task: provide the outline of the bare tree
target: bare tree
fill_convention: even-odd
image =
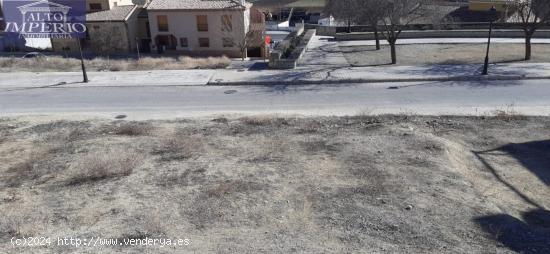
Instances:
[[[362,0],[328,0],[325,9],[325,13],[332,15],[336,19],[345,21],[347,24],[347,32],[350,33],[351,31],[351,26],[353,22],[357,21],[357,18],[361,15],[359,11],[359,7]]]
[[[516,12],[516,16],[522,24],[522,28],[524,32],[525,36],[525,60],[530,60],[532,55],[532,48],[531,41],[534,34],[540,27],[543,23],[550,22],[550,0],[517,0],[513,2],[513,7]]]
[[[391,52],[391,58],[392,64],[397,64],[396,47],[396,43],[403,30],[407,25],[426,17],[430,17],[434,10],[434,6],[429,5],[433,2],[430,0],[384,0],[382,4],[383,5],[378,7],[384,9],[381,22],[384,28],[382,32],[390,46]]]
[[[224,46],[238,48],[243,61],[247,57],[247,53],[250,48],[257,47],[261,47],[265,30],[265,20],[262,13],[251,8],[250,10],[241,12],[229,11],[223,12],[221,23],[221,33]],[[261,17],[256,17],[258,14]],[[262,20],[257,20],[259,18]],[[242,13],[242,16],[239,14]]]
[[[387,1],[383,0],[354,0],[358,2],[354,5],[357,9],[356,13],[357,17],[354,19],[358,22],[362,24],[366,24],[370,25],[373,29],[375,39],[376,43],[376,49],[380,50],[379,25],[384,16],[385,11],[384,7]]]
[[[241,57],[243,60],[247,56],[247,52],[249,48],[256,47],[261,47],[261,45],[263,41],[263,31],[261,30],[249,29],[245,36],[240,39],[237,43],[237,47],[238,47],[241,53]]]

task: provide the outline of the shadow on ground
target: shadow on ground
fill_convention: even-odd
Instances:
[[[550,140],[545,140],[541,141],[535,141],[523,143],[511,143],[501,147],[491,150],[480,152],[475,152],[479,159],[483,154],[494,155],[508,155],[513,157],[527,169],[531,171],[535,175],[543,182],[547,185],[550,185]],[[486,166],[491,167],[487,164]]]
[[[268,69],[268,65],[270,65],[266,62],[256,62],[248,68],[248,71],[259,71]]]
[[[500,214],[480,217],[473,220],[479,224],[484,231],[490,234],[499,242],[510,249],[519,253],[532,254],[545,254],[550,253],[550,214],[549,210],[537,209],[522,214],[522,220],[507,214]]]
[[[526,202],[538,208],[522,213],[521,218],[517,218],[508,214],[501,214],[479,217],[473,220],[479,224],[484,231],[490,234],[499,242],[512,250],[522,253],[535,254],[550,253],[550,211],[504,179],[497,171],[487,160],[483,158],[483,155],[499,156],[512,156],[526,169],[533,173],[546,185],[550,185],[550,140],[545,140],[522,143],[511,143],[501,147],[491,150],[479,152],[474,152],[475,155],[494,176],[503,184],[513,191]]]

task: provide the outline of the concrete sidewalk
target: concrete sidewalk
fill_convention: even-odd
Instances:
[[[216,72],[208,85],[290,85],[313,84],[359,83],[402,82],[425,81],[475,81],[498,80],[543,79],[550,79],[550,63],[516,63],[512,64],[490,64],[490,76],[481,76],[482,65],[435,65],[413,66],[389,66],[359,67],[323,66],[306,66],[293,70],[286,70],[282,71],[276,70],[251,71],[239,72],[235,71],[229,72]]]
[[[482,65],[441,65],[407,66],[346,67],[336,66],[307,66],[292,70],[234,70],[230,69],[216,70],[149,71],[135,72],[89,72],[90,83],[81,83],[83,74],[75,72],[25,73],[0,73],[0,90],[4,90],[53,87],[131,87],[158,86],[193,86],[216,85],[292,85],[315,84],[362,83],[433,81],[476,81],[499,80],[550,79],[550,63],[515,63],[511,64],[491,64],[489,76],[480,76]]]
[[[28,72],[0,73],[0,89],[40,88],[61,86],[66,87],[76,87],[85,86],[89,87],[144,86],[180,86],[207,85],[217,70],[178,70],[176,71],[168,70],[166,71],[139,71],[117,72],[88,72],[90,83],[82,83],[83,78],[81,72],[44,72],[40,73]],[[228,72],[231,70],[221,70]]]
[[[314,36],[311,41],[304,56],[300,61],[299,66],[307,67],[312,66],[317,66],[322,65],[331,66],[350,67],[350,65],[346,59],[343,53],[339,47],[339,42],[331,40],[333,37],[321,36]]]

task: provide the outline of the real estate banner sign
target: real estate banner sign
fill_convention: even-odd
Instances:
[[[5,28],[4,32],[9,35],[17,35],[22,38],[83,38],[86,34],[85,18],[86,12],[86,0],[0,0],[2,11],[4,15]]]

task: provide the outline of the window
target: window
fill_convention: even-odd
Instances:
[[[102,6],[101,3],[90,3],[89,5],[90,11],[100,11],[102,10]]]
[[[209,38],[199,38],[199,46],[202,47],[210,47],[210,42]]]
[[[230,15],[222,15],[222,31],[225,32],[231,32],[233,31],[232,20],[232,16]]]
[[[188,39],[183,37],[181,38],[180,39],[180,46],[184,48],[188,47]]]
[[[197,18],[197,30],[203,32],[208,31],[208,23],[207,16],[205,15],[198,15]]]
[[[167,32],[168,30],[168,20],[167,16],[163,15],[159,15],[158,17],[157,15],[158,31],[163,32]]]
[[[233,47],[235,46],[234,39],[232,38],[222,38],[223,43],[223,47],[227,48],[229,47]]]

